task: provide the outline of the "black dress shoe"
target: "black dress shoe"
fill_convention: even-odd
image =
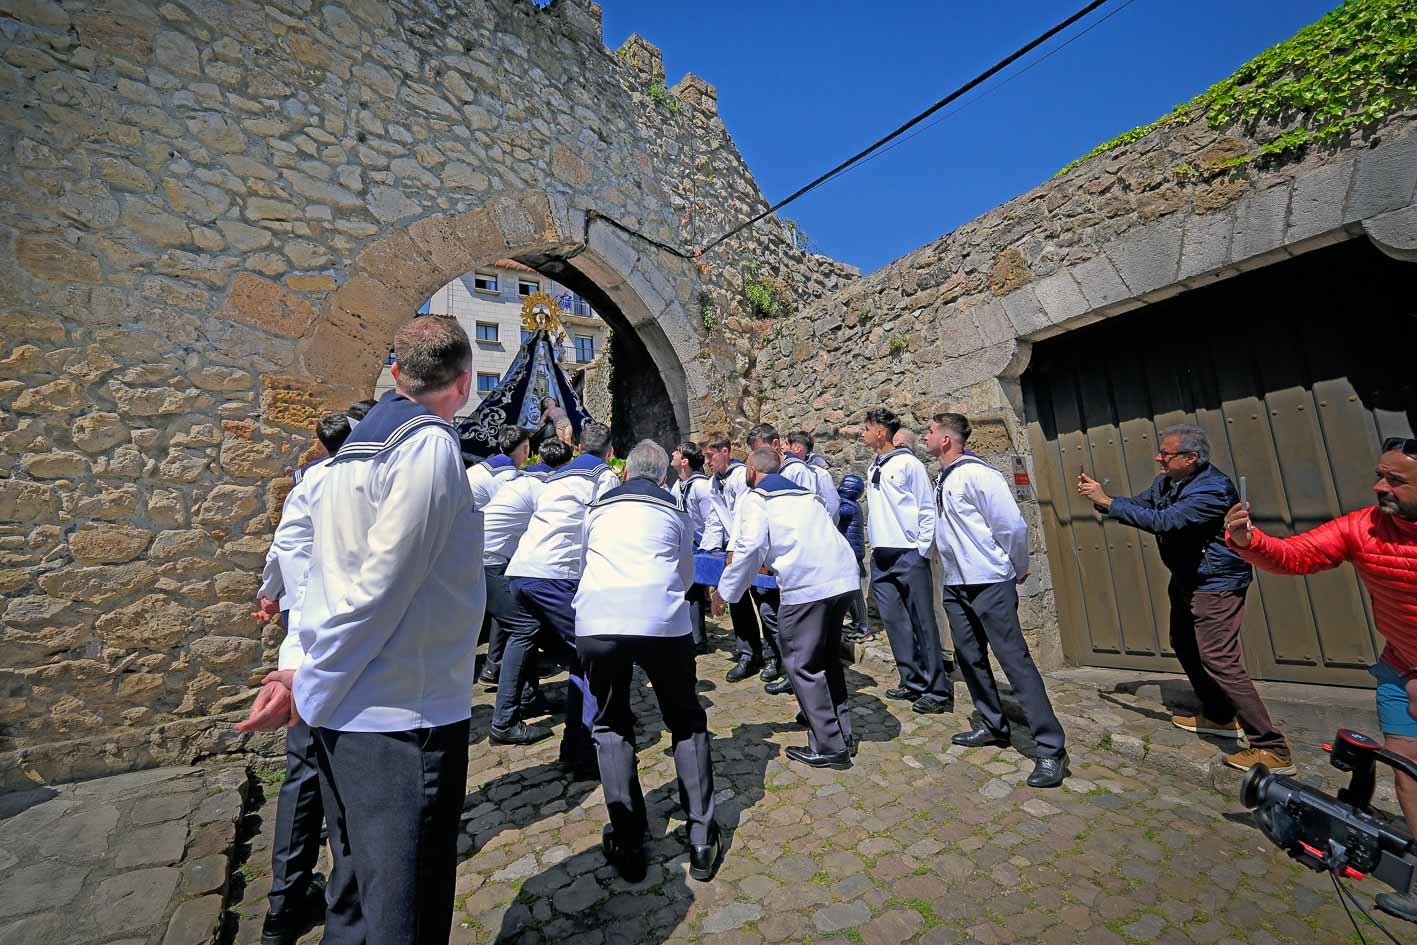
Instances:
[[[769,657],[765,662],[759,674],[759,678],[764,682],[770,682],[778,679],[781,675],[781,670],[780,661],[774,657]]]
[[[728,682],[735,683],[746,679],[759,669],[761,664],[758,657],[740,656],[734,668],[727,673],[726,678]]]
[[[898,686],[885,691],[884,696],[889,699],[903,701],[915,701],[922,695],[913,691],[903,686]]]
[[[1036,788],[1055,788],[1061,785],[1069,773],[1068,758],[1066,754],[1056,756],[1038,757],[1036,761],[1034,771],[1026,780],[1028,786]]]
[[[970,731],[956,734],[951,739],[952,744],[969,748],[990,746],[1001,747],[1010,747],[1010,737],[1005,733],[998,733],[982,724]]]
[[[711,651],[709,643],[706,641],[695,644],[694,649],[694,655],[707,655]]]
[[[498,684],[500,672],[500,663],[488,661],[484,666],[478,678],[478,682],[494,686]]]
[[[912,710],[917,713],[924,714],[941,714],[952,712],[954,708],[953,700],[948,701],[942,700],[928,694],[917,699],[912,705]]]
[[[690,844],[690,859],[689,872],[692,878],[698,881],[705,882],[710,881],[716,873],[722,856],[722,848],[718,831],[715,827],[712,831],[709,843],[705,844]]]
[[[647,873],[647,861],[643,844],[632,846],[617,842],[611,825],[605,825],[602,837],[602,849],[607,860],[626,881],[632,883],[642,882]]]
[[[793,686],[790,680],[786,676],[782,676],[774,681],[767,684],[764,688],[765,692],[769,694],[775,695],[793,692]]]
[[[838,770],[846,770],[852,766],[850,749],[839,752],[829,753],[820,753],[812,751],[809,747],[790,746],[785,749],[786,758],[817,768],[828,768]]]
[[[489,727],[489,740],[495,743],[506,745],[530,745],[550,737],[554,732],[548,727],[528,725],[522,721],[518,720],[506,728],[500,728],[494,725]]]
[[[319,877],[311,881],[297,903],[278,913],[267,913],[262,925],[260,945],[294,945],[303,934],[323,919],[325,908],[325,882]]]

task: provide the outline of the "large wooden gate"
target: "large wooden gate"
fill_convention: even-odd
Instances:
[[[1225,281],[1036,345],[1024,386],[1042,517],[1067,658],[1075,664],[1163,671],[1178,671],[1168,640],[1168,577],[1152,536],[1101,517],[1073,488],[1080,469],[1105,482],[1110,495],[1136,495],[1156,476],[1157,431],[1172,423],[1193,422],[1209,433],[1216,466],[1233,477],[1246,476],[1254,517],[1267,532],[1280,535],[1302,532],[1340,514],[1372,504],[1375,460],[1382,437],[1411,434],[1417,418],[1417,266],[1387,259],[1364,240],[1354,240]],[[1306,578],[1261,574],[1250,592],[1243,637],[1250,673],[1261,679],[1371,686],[1365,667],[1380,649],[1365,594],[1350,567]]]

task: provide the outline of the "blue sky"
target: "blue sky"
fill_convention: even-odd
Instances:
[[[1337,6],[1337,0],[1138,0],[1050,59],[916,138],[787,207],[782,215],[798,220],[818,251],[872,271],[1044,181],[1062,166],[1100,142],[1155,118],[1232,72],[1237,66]],[[720,114],[768,199],[774,202],[870,143],[1078,8],[1081,0],[971,0],[967,2],[727,0],[698,4],[675,0],[603,0],[605,42],[614,50],[634,31],[662,48],[670,85],[689,71],[718,86]],[[1044,51],[1126,2],[1115,0],[1049,45]]]

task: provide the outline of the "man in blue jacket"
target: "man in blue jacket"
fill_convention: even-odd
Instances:
[[[1240,634],[1247,590],[1252,580],[1252,568],[1225,544],[1224,514],[1240,500],[1231,479],[1210,464],[1211,448],[1205,432],[1197,426],[1179,425],[1161,430],[1156,458],[1161,474],[1145,492],[1133,497],[1110,497],[1099,482],[1080,473],[1076,489],[1109,518],[1156,535],[1161,558],[1173,576],[1168,589],[1171,607],[1170,636],[1172,646],[1202,705],[1199,716],[1173,716],[1172,724],[1183,730],[1235,739],[1245,735],[1252,751],[1226,755],[1227,765],[1248,768],[1240,762],[1259,752],[1273,756],[1265,760],[1274,771],[1294,773],[1288,742],[1274,725],[1245,667]]]
[[[859,501],[865,490],[865,482],[860,476],[853,474],[843,475],[839,488],[839,507],[836,517],[837,528],[845,536],[855,555],[860,576],[864,577],[865,531],[864,514]],[[872,633],[867,624],[866,607],[863,592],[858,588],[851,600],[849,611],[849,623],[843,635],[849,642],[857,642],[868,638]]]

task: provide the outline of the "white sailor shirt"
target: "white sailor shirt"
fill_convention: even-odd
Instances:
[[[719,550],[726,546],[731,537],[734,509],[738,498],[748,491],[746,476],[746,467],[741,461],[733,460],[725,474],[710,477],[711,496],[713,501],[713,516],[707,520],[700,547],[706,550]]]
[[[275,532],[263,575],[264,581],[258,595],[272,600],[279,596],[282,610],[286,612],[286,633],[278,651],[278,670],[297,669],[304,659],[298,628],[311,559],[314,529],[312,511],[320,496],[322,483],[330,468],[327,458],[307,467],[284,503],[280,522]]]
[[[508,565],[506,576],[569,580],[579,579],[580,573],[586,511],[593,501],[621,484],[618,475],[598,457],[591,454],[583,454],[547,476],[525,533]]]
[[[940,551],[943,584],[948,586],[1001,583],[1027,576],[1029,568],[1028,529],[1013,494],[1002,473],[982,460],[964,456],[945,468],[936,479],[935,492],[937,506],[936,542]]]
[[[452,724],[469,718],[477,628],[482,622],[486,590],[481,567],[482,523],[471,496],[456,435],[447,424],[426,422],[401,439],[361,460],[332,463],[313,513],[314,531],[310,569],[299,632],[306,657],[294,676],[294,698],[301,717],[312,726],[360,732],[393,732]]]
[[[526,474],[508,479],[482,510],[484,537],[482,561],[485,566],[506,565],[514,554],[535,510],[544,482],[533,475]]]
[[[677,506],[687,514],[693,535],[697,541],[701,541],[711,517],[715,514],[715,502],[709,477],[700,472],[691,474],[689,478],[675,483],[679,488],[677,499]]]
[[[582,575],[574,599],[576,636],[616,636],[671,637],[689,635],[692,629],[686,594],[694,582],[693,534],[686,515],[677,508],[666,491],[645,479],[636,478],[604,494],[591,506],[586,517]]]
[[[898,448],[874,459],[866,473],[868,514],[867,525],[869,542],[873,548],[915,548],[923,557],[928,557],[934,541],[936,516],[933,492],[928,471],[911,450]]]
[[[521,473],[504,453],[485,461],[477,463],[467,469],[467,476],[477,510],[484,509],[494,496],[505,485]]]
[[[773,569],[783,605],[804,604],[859,590],[858,566],[852,549],[828,515],[820,497],[780,475],[769,475],[738,502],[733,540],[729,543],[732,560],[726,567],[718,585],[719,594],[729,603],[740,599],[761,567]]]

